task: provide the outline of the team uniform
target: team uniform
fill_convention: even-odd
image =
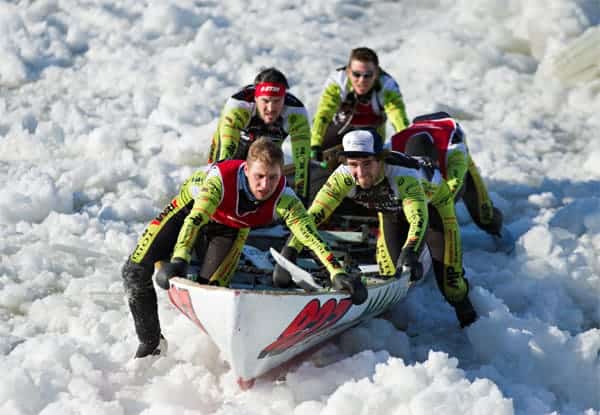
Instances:
[[[380,275],[389,277],[397,275],[397,261],[402,250],[408,247],[420,253],[424,241],[428,244],[431,254],[438,287],[448,302],[456,308],[468,299],[468,284],[463,273],[460,233],[455,213],[452,193],[439,171],[401,154],[393,154],[386,159],[383,176],[379,182],[369,189],[360,188],[346,165],[340,165],[332,174],[309,208],[309,212],[315,219],[317,226],[326,220],[340,204],[345,197],[370,210],[376,210],[379,220],[379,230],[376,248],[376,258]],[[301,242],[293,239],[288,244],[299,251],[302,247]],[[459,319],[462,323],[465,317],[460,314]],[[399,163],[403,166],[387,163]]]
[[[227,160],[208,167],[197,172],[185,181],[179,193],[169,204],[146,228],[135,249],[123,268],[123,276],[129,304],[139,339],[142,344],[157,344],[160,334],[156,294],[152,281],[155,262],[177,258],[189,262],[195,249],[201,263],[199,277],[206,282],[226,286],[237,267],[243,246],[251,228],[266,225],[280,219],[284,221],[294,235],[316,255],[329,271],[332,278],[345,272],[319,237],[313,221],[292,189],[286,186],[285,177],[281,178],[273,195],[264,201],[256,201],[250,191],[244,170],[245,160]]]
[[[353,91],[352,84],[344,67],[337,70],[328,78],[314,117],[310,142],[311,147],[319,147],[324,150],[340,144],[344,133],[353,129],[372,128],[377,130],[381,137],[385,137],[385,126],[388,118],[396,131],[404,129],[408,124],[405,106],[398,84],[390,75],[382,70],[370,93],[360,96]]]
[[[446,300],[454,307],[458,318],[463,327],[473,322],[476,316],[468,297],[469,286],[464,274],[462,246],[460,232],[455,210],[454,195],[451,187],[443,177],[441,171],[425,160],[419,160],[420,165],[421,181],[428,202],[429,218],[429,225],[426,240],[431,253],[435,276],[438,286]]]
[[[249,145],[260,135],[269,136],[279,146],[288,135],[291,140],[291,147],[294,170],[293,188],[298,196],[304,200],[308,200],[310,145],[310,129],[308,113],[302,102],[289,92],[284,92],[284,108],[279,118],[273,124],[265,124],[258,114],[254,99],[257,94],[256,85],[248,85],[228,99],[222,112],[217,129],[213,136],[209,156],[209,163],[230,159],[245,159]]]
[[[444,178],[456,199],[462,198],[471,216],[478,227],[491,234],[499,234],[502,227],[502,214],[498,209],[494,208],[486,187],[481,176],[468,151],[465,136],[459,124],[446,113],[436,113],[415,118],[414,122],[408,127],[391,137],[391,150],[405,152],[409,140],[418,134],[426,135],[433,144],[435,153],[434,157]]]
[[[379,220],[379,236],[377,242],[376,256],[380,274],[386,276],[396,275],[396,261],[403,247],[409,247],[416,252],[420,252],[428,223],[428,215],[425,195],[421,184],[418,170],[414,168],[385,164],[384,175],[378,183],[368,190],[362,189],[351,174],[347,166],[341,165],[332,173],[322,188],[317,194],[308,211],[313,217],[317,226],[326,221],[342,202],[344,198],[348,198],[369,210],[376,210]],[[289,244],[299,251],[303,246],[299,240],[293,237]]]

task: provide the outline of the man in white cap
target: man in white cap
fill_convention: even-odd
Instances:
[[[325,242],[320,238],[312,218],[292,189],[286,186],[286,178],[282,175],[284,158],[282,149],[268,137],[259,137],[250,146],[245,160],[226,160],[198,170],[183,183],[180,191],[157,217],[152,220],[142,235],[136,247],[122,268],[122,275],[130,309],[140,344],[135,354],[136,358],[159,355],[164,355],[167,345],[161,332],[156,294],[152,281],[155,262],[163,261],[156,277],[156,284],[165,290],[170,288],[169,280],[174,277],[186,278],[188,266],[194,253],[201,264],[196,282],[214,285],[228,286],[237,267],[244,243],[251,229],[271,224],[277,220],[282,220],[289,228],[319,259],[329,272],[331,285],[334,289],[348,292],[353,303],[359,305],[367,299],[368,293],[359,276],[349,275],[336,259]]]
[[[348,198],[370,210],[376,211],[379,222],[379,231],[376,250],[376,259],[381,276],[400,277],[403,269],[408,271],[411,281],[422,279],[423,271],[419,255],[426,241],[431,252],[434,270],[439,289],[444,297],[453,307],[462,327],[466,327],[476,320],[477,315],[468,297],[469,288],[462,266],[462,251],[452,195],[440,172],[421,165],[418,160],[400,153],[383,150],[383,141],[377,131],[369,130],[352,130],[343,136],[343,151],[344,163],[333,172],[316,196],[309,210],[318,226],[327,220],[344,198]],[[292,236],[281,253],[289,259],[295,260],[304,245]],[[275,285],[285,286],[291,283],[289,273],[277,266],[273,276]]]

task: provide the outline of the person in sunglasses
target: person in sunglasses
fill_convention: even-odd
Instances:
[[[393,135],[390,140],[391,150],[403,152],[409,155],[429,158],[441,172],[449,187],[455,201],[462,199],[475,224],[481,229],[493,237],[497,250],[510,254],[514,249],[515,241],[509,229],[503,225],[503,213],[493,205],[486,186],[469,152],[466,141],[466,135],[458,122],[445,112],[417,116],[407,128]]]
[[[253,84],[245,86],[228,99],[223,109],[210,146],[208,162],[211,163],[228,159],[245,159],[250,144],[259,136],[266,136],[279,145],[289,136],[291,141],[291,149],[294,166],[293,188],[305,205],[308,203],[310,147],[310,127],[308,113],[303,103],[288,91],[289,85],[285,75],[276,68],[270,67],[260,71],[255,78]]]
[[[368,298],[368,293],[359,276],[347,274],[316,230],[315,223],[291,188],[286,186],[286,178],[282,175],[284,156],[281,148],[267,137],[259,137],[251,144],[246,160],[227,160],[213,164],[196,172],[184,182],[179,193],[149,225],[143,233],[136,247],[122,268],[122,276],[137,335],[140,342],[134,358],[165,354],[167,345],[161,334],[157,305],[157,297],[152,281],[155,262],[163,261],[156,275],[156,284],[168,290],[171,277],[187,277],[187,270],[193,251],[197,254],[200,265],[198,282],[227,287],[237,267],[243,246],[251,228],[267,225],[278,219],[282,219],[297,238],[310,249],[327,269],[334,289],[348,291],[354,304],[361,304]]]
[[[316,111],[314,115],[310,141],[312,158],[318,161],[323,161],[323,151],[341,144],[344,133],[352,129],[365,128],[374,128],[385,140],[385,126],[388,118],[396,131],[404,129],[408,124],[405,106],[398,84],[389,74],[379,67],[379,60],[377,55],[372,49],[365,47],[360,47],[352,50],[347,64],[343,67],[337,69],[327,80]]]
[[[453,308],[461,327],[470,326],[477,318],[477,314],[469,298],[469,284],[464,275],[461,240],[451,191],[439,170],[434,168],[430,160],[411,158],[402,153],[389,151],[383,148],[383,138],[374,130],[353,130],[343,135],[343,150],[340,154],[345,162],[336,168],[316,196],[308,211],[313,216],[317,227],[326,222],[345,198],[349,198],[360,205],[376,213],[378,220],[378,236],[376,246],[376,259],[381,277],[400,278],[404,269],[412,283],[423,278],[423,268],[419,256],[426,242],[430,251],[438,287],[444,298]],[[294,263],[303,248],[302,242],[292,235],[280,253]],[[277,264],[273,274],[274,285],[286,287],[292,283],[290,274]]]

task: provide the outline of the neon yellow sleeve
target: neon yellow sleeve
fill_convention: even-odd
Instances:
[[[402,208],[409,224],[409,228],[406,241],[403,247],[410,247],[417,251],[419,251],[425,235],[428,224],[428,214],[426,197],[422,185],[416,177],[408,176],[397,176],[395,180],[399,197],[402,199]]]
[[[307,247],[314,253],[329,272],[332,277],[344,271],[337,261],[329,248],[319,235],[312,217],[307,212],[302,203],[293,192],[284,192],[276,207],[277,214],[283,219],[294,236],[302,245]]]
[[[288,131],[291,141],[291,147],[293,162],[295,167],[294,180],[294,191],[306,201],[309,197],[309,174],[310,152],[310,127],[307,113],[305,107],[294,109],[290,109],[291,113],[287,116],[288,120]]]
[[[317,227],[329,217],[342,202],[344,198],[354,186],[354,179],[342,169],[338,168],[330,176],[326,182],[316,195],[308,211]],[[288,245],[301,252],[304,245],[298,237],[292,237]]]
[[[397,132],[403,130],[408,126],[409,122],[406,112],[405,104],[402,96],[395,82],[393,82],[394,87],[390,87],[384,86],[383,95],[383,104],[384,110],[396,133]]]
[[[219,147],[215,152],[217,157],[215,161],[219,161],[230,158],[235,154],[240,141],[240,136],[241,130],[245,128],[249,122],[252,114],[247,104],[236,100],[234,98],[230,98],[224,108],[217,129],[218,138],[217,142]]]
[[[455,149],[449,149],[447,156],[446,163],[447,183],[453,195],[455,195],[459,191],[463,184],[468,167],[468,160],[466,152],[459,148]]]
[[[320,98],[317,109],[314,115],[310,143],[311,146],[320,146],[322,145],[325,133],[330,123],[331,123],[341,104],[341,86],[334,81],[331,81],[325,88]]]
[[[187,216],[180,231],[173,251],[172,258],[180,258],[189,263],[191,256],[191,252],[196,240],[198,233],[202,226],[209,222],[210,218],[215,211],[221,200],[223,192],[223,186],[220,175],[216,171],[216,167],[213,167],[207,174],[205,170],[196,173],[189,179],[184,184],[180,193],[181,197],[189,199],[193,197],[194,203],[191,211]]]

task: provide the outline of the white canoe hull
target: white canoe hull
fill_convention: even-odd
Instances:
[[[346,329],[383,312],[406,296],[409,286],[406,278],[382,281],[368,286],[369,295],[367,301],[360,305],[353,305],[347,293],[339,292],[326,292],[308,293],[296,290],[252,289],[238,289],[203,285],[181,278],[173,278],[170,282],[169,297],[172,303],[184,314],[210,336],[232,368],[242,388],[252,387],[254,379],[285,364],[294,358]]]

